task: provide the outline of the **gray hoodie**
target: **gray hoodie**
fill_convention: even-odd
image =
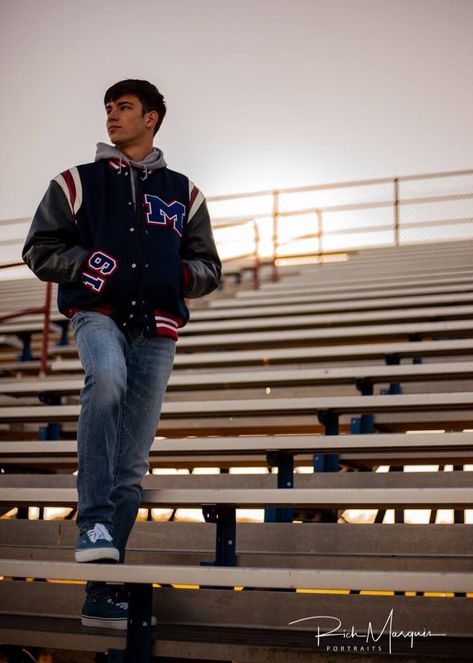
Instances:
[[[139,175],[141,170],[141,178],[143,181],[147,179],[149,171],[167,167],[162,151],[155,147],[150,154],[146,156],[144,160],[140,161],[135,161],[131,160],[116,147],[102,142],[98,142],[95,158],[95,161],[106,159],[115,159],[119,161],[121,166],[122,162],[128,164],[132,167],[133,176],[132,181],[132,191],[133,201],[136,205],[136,179]]]

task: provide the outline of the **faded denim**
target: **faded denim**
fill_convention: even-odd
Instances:
[[[175,342],[169,337],[145,337],[140,329],[132,328],[122,331],[111,318],[98,312],[80,311],[74,315],[71,321],[81,362],[85,372],[85,381],[80,398],[82,407],[77,430],[79,472],[77,480],[78,498],[77,524],[81,532],[92,527],[97,521],[110,527],[114,543],[120,552],[120,562],[124,561],[126,543],[136,518],[142,497],[142,480],[148,469],[149,455],[159,420],[162,402],[171,372],[175,353]],[[89,594],[100,586],[96,583],[88,583]]]

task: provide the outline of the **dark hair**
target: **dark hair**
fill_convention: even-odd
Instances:
[[[133,79],[126,79],[115,84],[106,91],[104,98],[104,105],[111,101],[115,101],[125,94],[132,94],[138,97],[142,105],[143,110],[143,114],[155,110],[158,114],[158,120],[154,128],[153,136],[155,135],[160,127],[166,113],[166,106],[163,95],[159,91],[156,86],[145,80]]]

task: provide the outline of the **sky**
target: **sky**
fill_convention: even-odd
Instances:
[[[170,168],[186,173],[208,195],[358,179],[473,168],[473,0],[145,0],[0,0],[0,66],[3,102],[0,111],[3,151],[2,175],[0,179],[0,220],[32,216],[51,178],[69,166],[94,160],[96,141],[106,140],[103,92],[114,82],[129,77],[150,79],[164,93],[169,111],[154,143],[163,150]]]

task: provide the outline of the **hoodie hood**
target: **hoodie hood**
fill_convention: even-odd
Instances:
[[[146,156],[144,160],[140,161],[135,161],[131,160],[116,147],[102,142],[98,142],[95,161],[106,159],[116,159],[127,164],[144,171],[144,175],[143,179],[146,179],[148,171],[166,167],[166,163],[162,151],[155,147],[153,149],[151,153]]]
[[[98,142],[97,147],[95,161],[112,159],[119,160],[120,168],[125,164],[133,168],[133,177],[130,178],[132,187],[133,201],[135,202],[136,197],[135,192],[135,177],[139,175],[143,181],[147,179],[150,171],[166,167],[166,163],[162,151],[154,147],[151,153],[146,156],[144,160],[140,161],[134,161],[130,159],[120,151],[117,147],[102,142]]]

